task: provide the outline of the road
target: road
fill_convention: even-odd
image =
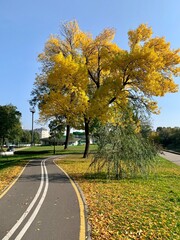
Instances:
[[[29,162],[21,175],[14,185],[9,189],[5,195],[0,198],[0,239],[5,240],[21,240],[19,239],[28,240],[81,240],[85,239],[85,219],[80,197],[72,182],[64,172],[55,165],[53,161],[54,157],[51,157],[44,160],[33,160]]]
[[[162,155],[161,153],[161,156],[178,165],[180,165],[180,155],[178,154],[167,152],[164,151]]]

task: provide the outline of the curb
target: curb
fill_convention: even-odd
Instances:
[[[88,217],[89,210],[88,208],[85,197],[81,188],[77,182],[73,179],[71,178],[72,180],[75,184],[79,192],[83,202],[84,206],[85,215],[86,221],[86,229],[87,229],[86,231],[87,235],[86,233],[86,238],[87,240],[91,240],[91,226],[88,220],[87,221]]]

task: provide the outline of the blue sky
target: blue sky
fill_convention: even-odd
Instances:
[[[115,42],[122,48],[128,48],[127,33],[129,29],[135,29],[140,23],[145,23],[153,28],[154,36],[165,36],[166,40],[170,42],[172,48],[180,48],[180,16],[179,12],[180,8],[180,0],[93,0],[89,1],[85,0],[28,0],[0,0],[0,94],[0,105],[11,104],[15,105],[22,114],[22,124],[24,129],[31,129],[31,114],[29,110],[29,103],[30,95],[36,75],[40,66],[37,64],[37,56],[43,49],[44,45],[50,34],[55,34],[59,33],[59,26],[63,21],[77,20],[82,30],[90,32],[95,36],[107,27],[114,27],[116,30]],[[162,98],[157,98],[161,111],[161,115],[152,115],[152,122],[154,129],[158,126],[180,126],[180,92],[173,94],[168,94]],[[38,120],[38,111],[35,112],[35,120]],[[179,84],[180,78],[174,80]],[[39,123],[35,123],[35,127],[39,127]]]

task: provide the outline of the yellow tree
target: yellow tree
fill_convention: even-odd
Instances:
[[[179,50],[170,50],[170,44],[166,42],[164,38],[158,37],[152,37],[152,29],[143,24],[136,29],[128,32],[129,40],[129,50],[123,50],[116,45],[113,41],[115,33],[114,29],[106,29],[96,37],[94,38],[89,34],[80,30],[78,26],[77,22],[71,22],[64,25],[64,41],[57,37],[51,38],[46,45],[45,52],[41,56],[41,60],[44,65],[45,73],[45,85],[49,87],[46,94],[37,88],[41,85],[36,80],[36,96],[43,97],[40,106],[42,117],[48,110],[49,102],[53,103],[56,107],[55,113],[62,102],[63,104],[63,113],[68,114],[68,118],[73,119],[75,122],[84,120],[84,127],[86,135],[86,144],[84,157],[87,157],[89,148],[89,127],[91,123],[95,118],[103,122],[115,122],[117,118],[116,115],[120,110],[123,117],[123,110],[133,105],[137,108],[143,107],[150,112],[158,113],[157,103],[151,98],[154,96],[162,96],[168,92],[177,92],[177,86],[172,77],[178,76],[180,71],[179,65],[180,61]]]
[[[75,34],[79,28],[76,22],[70,22],[62,26],[62,34],[65,38],[63,40],[57,37],[51,36],[49,40],[46,42],[44,52],[39,55],[38,58],[42,65],[42,70],[40,74],[38,74],[35,83],[35,87],[32,92],[33,100],[32,98],[31,103],[39,103],[40,115],[41,120],[45,120],[53,118],[57,116],[62,116],[66,121],[67,126],[67,130],[66,139],[68,138],[70,130],[70,125],[77,128],[82,125],[81,120],[81,115],[83,110],[83,106],[86,107],[87,98],[84,90],[87,86],[87,78],[83,64],[83,62],[79,55],[75,46],[77,40]],[[65,145],[67,147],[67,139]]]
[[[136,29],[128,32],[129,40],[129,51],[120,49],[117,45],[112,42],[114,35],[114,29],[106,29],[94,39],[89,35],[83,32],[79,33],[83,36],[80,39],[80,47],[83,57],[85,57],[87,70],[91,84],[91,89],[93,89],[93,93],[90,97],[90,103],[85,124],[87,128],[89,123],[94,117],[98,117],[103,122],[115,120],[116,109],[119,108],[123,110],[126,106],[130,104],[140,108],[143,107],[147,110],[156,113],[158,112],[157,103],[151,98],[154,96],[162,96],[168,92],[177,92],[177,86],[172,78],[180,73],[179,62],[180,64],[179,50],[170,50],[170,44],[166,42],[164,38],[156,37],[152,37],[152,29],[143,24]]]

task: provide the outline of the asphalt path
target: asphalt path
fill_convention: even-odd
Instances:
[[[85,239],[85,229],[83,233],[82,227],[84,219],[82,215],[83,215],[78,194],[72,182],[65,173],[54,164],[53,157],[51,157],[44,160],[42,159],[34,160],[30,161],[17,181],[0,200],[0,239],[5,240],[21,240],[19,239],[28,240],[81,240]]]
[[[173,153],[169,152],[163,151],[163,155],[162,153],[161,156],[174,163],[178,165],[180,165],[180,154]]]

